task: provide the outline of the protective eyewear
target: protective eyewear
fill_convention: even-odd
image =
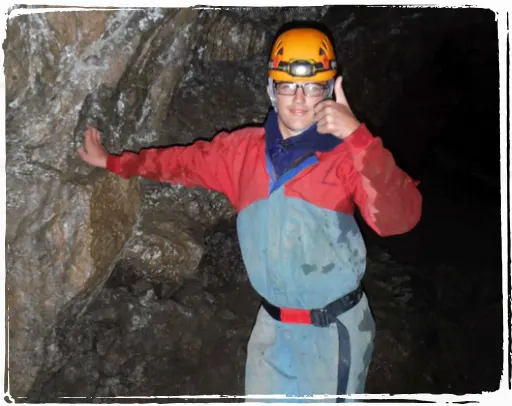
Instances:
[[[303,89],[305,96],[314,97],[318,97],[320,96],[327,97],[329,92],[329,86],[325,84],[317,83],[308,83],[286,82],[279,82],[274,84],[275,88],[277,94],[282,95],[290,96],[295,95],[299,87]]]

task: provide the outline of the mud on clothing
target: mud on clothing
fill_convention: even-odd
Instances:
[[[252,286],[267,301],[278,307],[306,309],[320,308],[355,289],[361,282],[366,267],[366,248],[353,214],[356,204],[365,221],[382,237],[408,232],[420,219],[422,199],[414,181],[396,165],[391,153],[383,147],[381,139],[373,136],[363,124],[342,142],[329,135],[318,144],[306,133],[285,146],[275,131],[275,115],[270,114],[265,127],[251,127],[228,133],[220,133],[211,141],[198,141],[187,147],[153,148],[142,150],[139,154],[125,152],[119,156],[108,155],[107,169],[125,178],[136,176],[187,186],[200,186],[224,193],[238,211],[237,228],[243,258]],[[376,328],[366,298],[362,300],[328,327],[282,323],[272,318],[261,307],[249,342],[246,369],[246,394],[283,394],[291,396],[327,395],[363,393]]]

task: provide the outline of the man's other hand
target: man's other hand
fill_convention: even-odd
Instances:
[[[84,147],[77,148],[77,153],[83,161],[93,166],[102,168],[106,168],[108,154],[105,150],[101,143],[101,135],[99,131],[95,128],[88,126],[87,130],[84,133]]]

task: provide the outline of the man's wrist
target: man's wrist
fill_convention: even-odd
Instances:
[[[349,137],[355,132],[356,132],[359,127],[360,129],[361,124],[362,123],[357,120],[355,120],[349,125],[348,125],[346,130],[343,135],[342,135],[338,138],[345,139]]]
[[[365,149],[373,142],[375,138],[373,136],[367,128],[365,124],[361,124],[358,128],[349,135],[344,141],[348,145],[351,152],[355,155]]]

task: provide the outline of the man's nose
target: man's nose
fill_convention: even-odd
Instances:
[[[305,96],[304,89],[301,87],[297,87],[294,97],[294,102],[297,102],[301,103],[305,101]]]

